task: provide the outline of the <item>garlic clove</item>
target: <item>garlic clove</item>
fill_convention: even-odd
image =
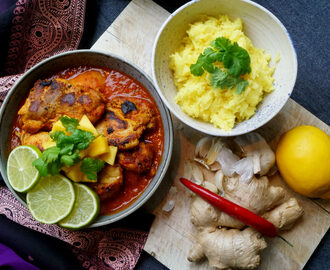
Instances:
[[[164,212],[168,212],[172,211],[175,205],[175,201],[173,200],[168,200],[164,205],[162,208],[162,209]]]
[[[261,169],[260,166],[261,166],[260,161],[260,153],[256,152],[253,152],[252,155],[247,155],[252,158],[253,166],[253,170],[254,174],[255,174],[259,173]]]
[[[245,183],[250,183],[254,175],[254,165],[251,157],[247,157],[242,159],[241,159],[234,164],[231,170],[232,174],[237,173],[239,176],[240,174],[240,181],[244,182]]]
[[[227,176],[233,176],[232,168],[235,163],[239,160],[239,157],[232,153],[232,151],[226,147],[223,147],[218,156],[216,160],[220,163],[223,174]]]
[[[199,157],[203,159],[206,158],[207,155],[212,145],[212,138],[210,137],[204,137],[200,139],[196,145],[195,150],[195,157]]]
[[[206,181],[202,183],[202,186],[212,192],[218,194],[218,188],[213,184],[209,182]]]
[[[192,175],[191,180],[195,183],[199,185],[201,185],[203,183],[204,179],[203,173],[199,166],[196,163],[192,163]]]
[[[209,150],[205,159],[206,160],[206,164],[209,165],[213,164],[218,156],[224,145],[221,139],[219,138],[215,138],[212,140],[212,144]]]
[[[214,162],[214,163],[209,166],[209,170],[212,171],[217,171],[221,169],[221,166],[219,162],[217,161]]]
[[[205,160],[200,158],[194,158],[194,162],[195,161],[199,164],[206,168],[207,170],[215,172],[216,171],[220,170],[221,168],[221,167],[218,161],[216,161],[210,165],[207,165]]]
[[[199,164],[203,166],[208,170],[212,170],[209,168],[211,167],[207,165],[205,160],[204,159],[195,157],[194,160],[195,161]]]
[[[204,181],[204,178],[203,173],[201,169],[194,161],[190,160],[185,160],[184,163],[184,168],[183,177],[190,180],[199,185]]]
[[[223,185],[224,175],[222,171],[220,170],[218,170],[215,174],[214,179],[216,187],[218,188],[221,195],[224,195],[224,190]]]
[[[192,177],[192,162],[189,160],[185,160],[184,162],[183,177],[187,179],[191,179]]]
[[[166,203],[163,205],[162,209],[164,212],[168,212],[172,211],[175,205],[175,201],[174,199],[177,193],[177,188],[174,186],[173,185],[170,189],[168,194]]]

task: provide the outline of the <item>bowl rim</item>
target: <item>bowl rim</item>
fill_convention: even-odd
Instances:
[[[168,145],[167,150],[164,148],[160,165],[163,164],[162,168],[157,169],[161,169],[159,176],[155,183],[151,187],[151,183],[156,179],[153,178],[140,195],[126,208],[115,214],[125,211],[120,215],[114,217],[104,221],[100,221],[96,220],[85,228],[92,228],[104,226],[113,223],[126,217],[139,209],[142,205],[146,203],[155,192],[163,180],[170,164],[173,150],[173,139],[174,135],[173,130],[173,124],[172,119],[167,107],[163,104],[163,100],[159,96],[160,105],[163,106],[164,114],[164,118],[161,114],[162,121],[167,122],[168,126]],[[0,108],[0,125],[3,120],[4,122],[3,116],[10,98],[16,90],[20,83],[33,72],[49,62],[50,62],[56,59],[70,55],[85,53],[90,54],[98,54],[118,60],[136,70],[153,86],[156,91],[153,91],[155,95],[159,95],[157,90],[153,81],[141,68],[119,56],[115,54],[97,50],[85,49],[78,49],[57,54],[41,61],[23,74],[14,84],[7,94]],[[7,164],[0,164],[0,171],[6,185],[13,194],[24,206],[28,208],[26,202],[21,197],[17,195],[8,182],[7,176],[3,168],[7,168]],[[143,199],[139,200],[149,187],[150,189],[148,193],[144,195]],[[145,85],[144,87],[150,92],[152,92]],[[0,154],[5,150],[0,149]],[[155,99],[155,101],[158,107],[159,105]],[[167,156],[165,156],[165,152],[167,152]],[[104,215],[108,217],[112,215]],[[164,136],[165,138],[165,131]]]
[[[158,42],[164,30],[169,22],[183,10],[191,5],[195,4],[204,0],[193,0],[178,8],[172,13],[169,16],[162,25],[158,32],[155,40],[153,45],[152,56],[152,76],[157,92],[161,96],[162,100],[170,111],[181,121],[188,126],[205,134],[222,137],[229,137],[242,135],[253,131],[265,125],[279,113],[288,101],[294,88],[296,82],[298,69],[297,53],[292,39],[288,31],[280,20],[270,11],[264,7],[259,4],[249,0],[235,0],[237,1],[244,2],[260,9],[272,18],[280,27],[284,32],[288,38],[290,42],[291,48],[293,55],[293,64],[292,79],[290,82],[290,89],[287,93],[288,98],[283,100],[276,109],[271,112],[265,120],[248,130],[239,132],[233,132],[234,128],[230,131],[225,131],[217,127],[217,131],[206,130],[196,125],[189,120],[192,119],[203,122],[203,123],[207,123],[201,120],[193,118],[186,114],[188,118],[186,119],[178,112],[172,107],[163,94],[158,83],[155,66],[156,52]],[[243,121],[249,121],[255,114],[252,117]],[[258,109],[259,103],[257,109]],[[209,123],[208,124],[213,125]]]

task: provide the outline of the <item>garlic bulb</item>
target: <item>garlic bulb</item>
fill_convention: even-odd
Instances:
[[[239,136],[234,139],[234,140],[242,149],[246,156],[252,157],[253,162],[254,166],[254,174],[259,174],[262,176],[266,174],[275,163],[275,154],[267,143],[265,139],[259,134],[254,132]]]

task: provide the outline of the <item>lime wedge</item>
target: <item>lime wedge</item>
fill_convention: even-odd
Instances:
[[[39,172],[32,164],[33,161],[41,156],[41,152],[37,147],[33,146],[18,146],[11,152],[8,158],[7,167],[7,172],[8,180],[13,189],[19,192],[25,192],[29,190],[34,187],[34,185],[38,182],[39,178]]]
[[[74,205],[75,199],[75,194],[73,185],[71,181],[61,175],[51,176],[41,177],[36,186],[31,190],[27,194],[26,198],[28,207],[33,217],[38,221],[42,223],[51,224],[56,223],[68,216],[72,210]]]
[[[64,219],[59,222],[60,226],[71,229],[76,229],[84,227],[91,223],[94,219],[98,216],[100,203],[98,195],[86,185],[74,183],[76,198],[75,204],[73,209],[71,213]]]

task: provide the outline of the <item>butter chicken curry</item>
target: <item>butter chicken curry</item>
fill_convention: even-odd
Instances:
[[[107,165],[98,173],[97,182],[87,183],[99,196],[101,200],[101,214],[105,215],[117,212],[129,206],[143,191],[150,182],[155,174],[162,157],[164,136],[161,117],[156,104],[148,90],[141,84],[126,74],[112,69],[83,66],[77,68],[69,68],[50,77],[36,82],[18,113],[12,129],[11,144],[11,150],[19,145],[35,145],[43,151],[45,140],[49,138],[49,133],[61,116],[66,116],[80,120],[85,114],[95,127],[98,133],[105,136],[109,145],[116,147],[118,151],[113,165]]]

